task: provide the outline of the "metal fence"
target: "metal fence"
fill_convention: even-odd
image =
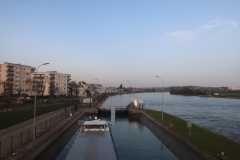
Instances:
[[[0,158],[2,158],[11,153],[14,153],[17,149],[26,145],[30,142],[33,141],[33,126],[32,126],[28,128],[20,131],[20,132],[16,134],[5,138],[0,140]],[[39,137],[49,130],[54,127],[67,117],[72,113],[74,112],[74,106],[73,106],[66,108],[65,112],[63,112],[50,118],[45,120],[38,123],[36,123],[35,132],[36,139],[38,137]]]

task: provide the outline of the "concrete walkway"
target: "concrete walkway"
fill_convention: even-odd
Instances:
[[[11,136],[16,134],[28,128],[33,127],[33,119],[29,119],[29,120],[23,122],[12,126],[4,129],[2,130],[0,130],[0,140]],[[60,109],[62,110],[58,110],[56,111],[50,112],[46,114],[36,117],[36,123],[39,123],[57,115],[61,113],[65,112],[65,109]]]
[[[12,156],[11,154],[6,157],[3,158],[6,160],[32,160],[34,159],[45,149],[54,141],[64,132],[75,122],[80,118],[83,114],[81,110],[76,111],[78,112],[73,113],[73,115],[66,118],[53,128],[35,140],[22,147],[18,148]],[[8,137],[17,133],[21,132],[24,128],[28,128],[32,126],[33,124],[33,119],[29,120],[13,126],[1,131],[1,138]],[[61,109],[61,110],[56,111],[40,116],[36,118],[36,122],[40,122],[50,118],[65,111],[65,109]],[[8,135],[5,134],[10,134]]]

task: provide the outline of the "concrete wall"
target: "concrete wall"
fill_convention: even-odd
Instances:
[[[195,146],[194,146],[185,140],[181,137],[170,131],[167,126],[164,126],[162,125],[146,114],[144,113],[142,113],[139,117],[139,118],[143,123],[146,126],[162,141],[164,145],[168,147],[179,159],[190,160],[202,160],[200,159],[210,160],[214,159],[214,158],[205,153],[200,150]]]

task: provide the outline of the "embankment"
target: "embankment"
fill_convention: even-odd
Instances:
[[[148,110],[140,110],[141,113],[140,118],[152,131],[154,133],[164,142],[166,142],[167,146],[169,141],[176,140],[176,144],[175,143],[169,144],[169,148],[173,148],[175,153],[178,149],[186,148],[190,149],[189,152],[194,152],[198,155],[204,159],[224,159],[239,160],[240,154],[239,155],[240,147],[240,143],[224,136],[220,134],[206,129],[192,123],[191,128],[191,132],[187,125],[187,121],[169,114],[164,113],[164,120],[160,111]],[[175,145],[179,143],[183,145],[180,147],[176,147]],[[169,137],[166,140],[165,137]]]
[[[210,160],[214,159],[214,158],[206,154],[201,151],[196,147],[187,142],[179,136],[170,131],[167,126],[162,125],[151,117],[146,114],[147,113],[142,112],[142,114],[140,114],[139,118],[143,123],[146,126],[165,144],[179,159],[190,160],[200,160],[204,159],[206,160]]]

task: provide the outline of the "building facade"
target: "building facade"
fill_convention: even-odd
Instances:
[[[9,97],[14,95],[21,96],[34,96],[35,94],[35,90],[37,95],[46,96],[67,96],[68,94],[68,84],[71,79],[70,80],[71,75],[70,74],[58,73],[57,71],[39,72],[35,72],[36,69],[37,68],[25,65],[4,62],[4,64],[0,64],[0,95],[9,96]]]
[[[35,85],[33,86],[34,90],[36,89],[36,91],[37,95],[46,96],[67,96],[68,94],[68,84],[71,79],[70,80],[71,75],[69,74],[59,73],[56,71],[50,71],[46,72],[41,72],[33,73],[32,77]],[[36,88],[35,87],[36,84]]]
[[[33,85],[31,78],[32,73],[34,72],[36,68],[34,67],[29,66],[25,65],[17,64],[12,63],[4,62],[4,64],[0,64],[0,94],[7,96],[15,95],[17,94],[21,95],[23,94],[30,95],[32,91],[32,83]]]

